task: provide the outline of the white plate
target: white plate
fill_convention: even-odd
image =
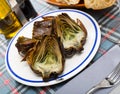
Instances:
[[[56,84],[64,81],[74,76],[86,67],[93,58],[97,51],[98,50],[101,38],[101,33],[99,27],[97,23],[94,19],[94,18],[90,16],[90,15],[84,12],[78,10],[70,9],[65,9],[61,10],[57,10],[37,17],[28,23],[24,26],[23,27],[11,41],[8,46],[8,48],[6,54],[5,62],[6,62],[7,69],[11,76],[17,81],[23,84],[31,86],[46,86]],[[28,65],[27,62],[21,62],[22,59],[18,52],[16,47],[15,46],[16,43],[19,36],[23,36],[31,38],[32,36],[33,23],[38,20],[42,20],[42,16],[50,16],[50,15],[54,16],[62,13],[67,13],[71,18],[76,20],[76,18],[78,18],[82,21],[85,26],[87,30],[88,35],[87,36],[87,40],[84,46],[84,51],[83,49],[82,53],[75,55],[71,58],[66,60],[65,65],[64,72],[60,75],[59,76],[56,80],[52,80],[47,82],[44,82],[41,77],[36,75],[31,69]]]

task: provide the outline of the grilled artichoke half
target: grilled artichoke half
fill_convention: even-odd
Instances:
[[[26,60],[34,72],[42,76],[43,80],[46,81],[50,80],[50,78],[55,78],[60,74],[63,72],[65,59],[63,50],[63,46],[59,39],[57,38],[55,37],[57,36],[52,35],[54,36],[45,36],[42,38],[42,42],[38,41],[35,46],[31,49],[29,51],[26,55],[24,59],[25,60]]]
[[[82,49],[83,51],[83,46],[86,40],[87,34],[87,32],[84,26],[81,21],[77,19],[77,22],[76,22],[72,19],[65,13],[63,13],[57,16],[56,17],[56,25],[57,23],[56,28],[57,28],[56,31],[58,35],[58,37],[62,38],[61,39],[61,43],[62,42],[65,49],[65,55],[66,57],[70,57],[72,56],[77,52],[81,52]]]

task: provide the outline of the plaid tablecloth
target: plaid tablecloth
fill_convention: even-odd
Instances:
[[[107,53],[108,50],[115,45],[114,43],[109,40],[109,39],[113,39],[116,40],[120,39],[120,11],[118,7],[119,6],[116,2],[116,4],[109,8],[102,10],[88,10],[84,8],[80,8],[78,9],[84,11],[88,13],[95,18],[99,25],[102,33],[102,37],[100,46],[97,53],[93,59],[90,64],[94,63],[96,60],[100,58],[103,54]],[[45,87],[32,87],[26,86],[15,81],[9,74],[6,69],[5,62],[5,60],[4,62],[7,46],[10,40],[6,40],[3,35],[0,35],[0,94],[54,94],[56,90],[57,90],[64,85],[65,85],[65,83],[69,82],[69,80],[58,84],[56,85]],[[47,12],[58,9],[58,7],[50,5],[46,3],[42,0],[31,0],[36,11],[37,11],[38,15],[40,15]]]

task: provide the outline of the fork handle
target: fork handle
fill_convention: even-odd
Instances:
[[[94,94],[92,93],[99,89],[102,88],[98,85],[93,87],[85,94]]]

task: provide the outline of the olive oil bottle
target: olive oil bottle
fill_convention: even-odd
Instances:
[[[8,39],[9,39],[15,36],[16,34],[22,26],[21,22],[19,21],[15,13],[15,11],[14,13],[6,0],[0,0],[0,34],[4,34],[7,40]]]

